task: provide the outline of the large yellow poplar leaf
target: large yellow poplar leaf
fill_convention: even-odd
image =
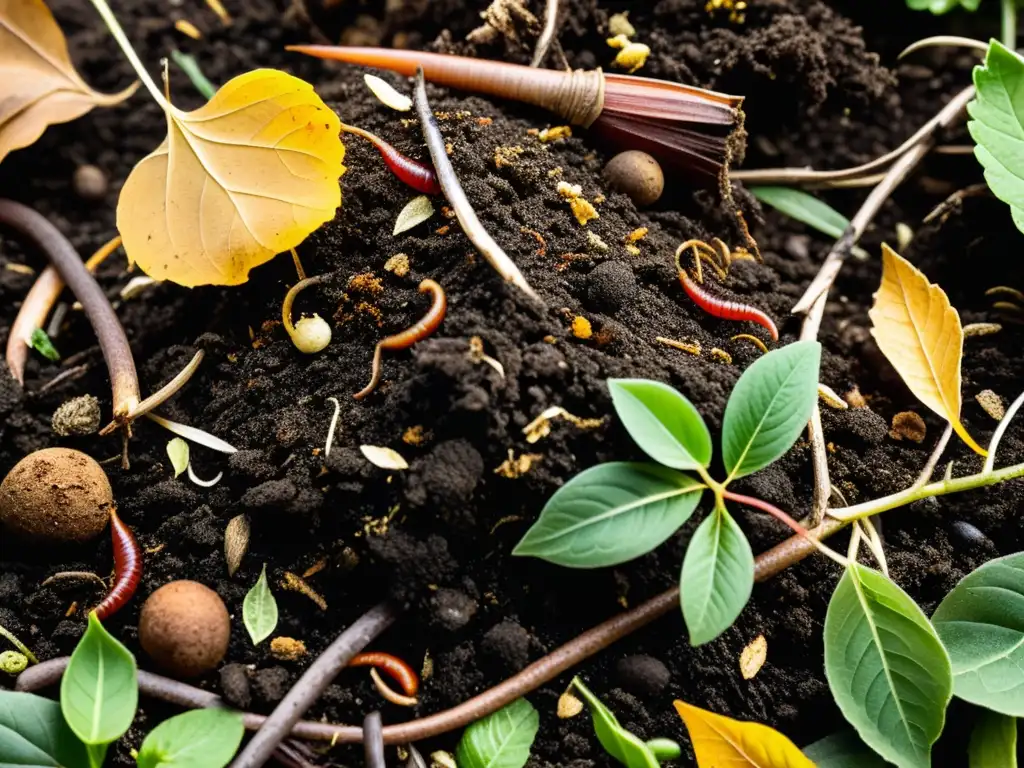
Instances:
[[[701,709],[678,700],[673,703],[686,726],[695,752],[698,768],[815,768],[814,763],[801,752],[788,738],[769,727],[758,723],[739,721]]]
[[[951,423],[955,431],[974,450],[983,456],[987,453],[972,438],[961,423],[961,373],[963,334],[960,318],[943,290],[937,284],[931,284],[921,272],[887,245],[882,244],[883,269],[882,280],[869,316],[873,324],[872,333],[880,349],[916,397],[927,407]]]
[[[190,287],[209,284],[233,285],[245,282],[251,269],[300,244],[311,232],[333,217],[342,200],[338,180],[344,171],[339,119],[305,81],[276,70],[259,69],[234,78],[220,88],[206,105],[190,113],[172,108],[168,113],[168,136],[158,149],[138,163],[126,181],[118,201],[117,222],[127,256],[149,276]]]
[[[118,94],[102,94],[90,88],[75,70],[68,53],[66,41],[54,18],[42,0],[0,0],[0,162],[9,152],[33,144],[49,125],[72,121],[97,106],[111,106],[129,97],[138,88],[138,82]]]

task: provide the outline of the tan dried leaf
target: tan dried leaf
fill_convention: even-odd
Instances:
[[[561,719],[569,719],[579,714],[583,709],[583,702],[567,690],[559,697],[557,705],[557,716]]]
[[[128,98],[138,88],[138,82],[116,94],[106,95],[91,89],[78,74],[71,61],[64,36],[51,13],[42,0],[0,0],[0,163],[9,152],[33,144],[49,125],[67,122],[82,116],[96,106],[112,106]]]
[[[741,653],[739,662],[741,673],[744,679],[748,680],[753,678],[759,672],[766,660],[767,654],[767,642],[765,636],[759,635],[745,647]]]
[[[226,527],[224,547],[229,576],[233,576],[237,571],[248,549],[251,531],[249,519],[245,513],[231,519]]]
[[[950,422],[957,433],[975,452],[984,456],[987,452],[978,445],[965,429],[961,421],[961,372],[963,332],[959,316],[941,287],[930,283],[922,273],[884,243],[882,247],[883,265],[882,281],[869,314],[873,324],[872,333],[880,349],[918,399],[930,409]]]

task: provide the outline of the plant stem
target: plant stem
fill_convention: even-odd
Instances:
[[[836,520],[846,523],[905,505],[924,498],[943,495],[985,487],[1008,480],[1024,477],[1024,463],[988,472],[984,471],[976,474],[958,478],[945,479],[918,487],[912,487],[900,492],[874,500],[844,508],[829,510],[829,515]]]
[[[1016,50],[1017,36],[1017,0],[1002,0],[1002,40],[1005,46],[1012,50]]]
[[[991,472],[994,468],[996,454],[999,444],[1008,426],[1024,402],[1024,392],[1022,392],[1005,413],[997,427],[990,441],[988,451],[988,455],[983,466],[982,473]]]
[[[109,6],[105,0],[92,0],[93,4],[144,85],[156,102],[168,113],[173,109],[145,68]]]

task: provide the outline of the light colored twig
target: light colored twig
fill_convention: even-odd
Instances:
[[[547,0],[545,7],[545,18],[543,28],[538,38],[535,51],[530,66],[535,67],[541,66],[546,58],[555,35],[559,10],[559,0]]]

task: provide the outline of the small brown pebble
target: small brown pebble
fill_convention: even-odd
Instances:
[[[91,395],[83,395],[64,402],[54,413],[51,422],[54,433],[62,437],[87,435],[96,433],[99,429],[101,416],[98,399]]]
[[[0,485],[0,523],[10,532],[32,540],[60,543],[89,541],[101,533],[106,526],[114,504],[111,486],[101,466],[87,454],[67,448],[47,448],[29,454],[14,466]]]
[[[271,640],[270,649],[271,655],[279,660],[286,661],[296,661],[306,655],[307,651],[305,644],[300,640],[288,637],[276,637]]]
[[[919,444],[923,442],[926,436],[926,426],[921,416],[911,411],[899,412],[893,417],[889,436],[897,440],[907,439]]]
[[[108,179],[103,170],[94,165],[83,165],[76,168],[73,177],[73,187],[76,194],[84,200],[95,202],[103,200],[108,190]]]
[[[214,669],[226,654],[230,637],[230,618],[226,607],[217,593],[204,585],[194,581],[182,580],[168,583],[154,592],[143,605],[139,621],[139,641],[143,648],[158,665],[177,677],[194,677]]]
[[[664,175],[660,166],[654,158],[648,154],[637,150],[630,150],[617,155],[608,162],[603,171],[603,178],[610,187],[629,196],[637,206],[651,205],[661,197],[664,189]]]

